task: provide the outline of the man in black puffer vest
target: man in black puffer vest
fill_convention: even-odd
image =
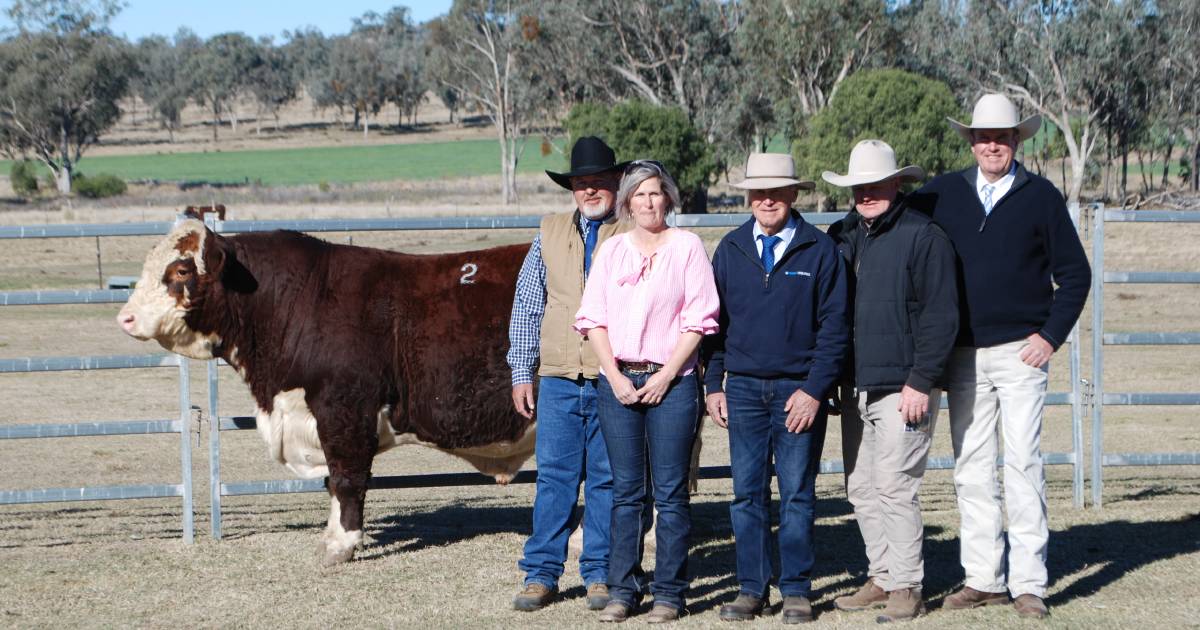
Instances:
[[[835,599],[835,607],[850,611],[884,607],[879,622],[911,619],[925,612],[921,592],[924,574],[922,550],[923,528],[918,492],[924,473],[941,394],[939,389],[958,328],[954,254],[949,238],[927,216],[910,210],[900,190],[902,182],[919,180],[925,175],[917,165],[897,169],[893,148],[880,140],[863,140],[852,149],[847,176],[825,171],[823,178],[832,185],[852,188],[856,208],[829,230],[848,266],[853,317],[852,363],[846,374],[851,386],[843,388],[842,438],[847,490],[869,559],[868,580],[856,593]]]

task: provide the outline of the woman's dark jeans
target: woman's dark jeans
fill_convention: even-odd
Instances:
[[[634,606],[640,603],[645,584],[645,575],[641,566],[643,552],[642,515],[647,489],[646,471],[648,458],[653,496],[657,510],[656,549],[654,579],[651,589],[656,602],[680,609],[684,606],[684,593],[688,587],[687,562],[691,521],[688,482],[692,446],[698,426],[699,406],[697,375],[693,373],[676,379],[660,403],[654,406],[639,404],[626,406],[618,402],[607,379],[602,375],[599,380],[599,409],[601,430],[607,447],[613,475],[613,502],[608,584],[612,599]],[[650,378],[649,374],[625,374],[638,389]]]

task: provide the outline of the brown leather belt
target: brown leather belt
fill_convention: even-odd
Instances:
[[[648,361],[640,362],[632,362],[618,361],[618,366],[621,371],[632,374],[652,374],[661,370],[664,365]]]

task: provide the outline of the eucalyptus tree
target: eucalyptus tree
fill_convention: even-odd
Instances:
[[[121,112],[118,102],[129,93],[130,78],[134,71],[134,57],[128,44],[110,33],[106,25],[120,8],[116,2],[84,2],[61,0],[17,0],[8,8],[8,15],[17,27],[17,33],[0,43],[0,149],[11,158],[31,155],[47,167],[54,176],[57,190],[62,194],[70,193],[72,177],[84,152],[117,121]]]
[[[184,68],[185,75],[191,79],[191,95],[194,100],[207,106],[212,116],[211,124],[214,143],[218,141],[222,113],[227,113],[233,132],[237,131],[238,118],[236,110],[236,100],[241,93],[248,88],[251,74],[261,62],[258,46],[251,38],[240,32],[230,32],[212,36],[188,60]]]
[[[554,19],[555,5],[528,0],[455,0],[448,14],[427,24],[432,62],[438,69],[436,80],[443,87],[453,90],[466,108],[482,112],[493,124],[499,144],[503,203],[510,204],[517,200],[516,169],[530,130],[560,108],[555,98],[559,77],[556,71],[560,61],[551,54],[559,23]]]
[[[297,99],[299,94],[300,80],[297,62],[283,47],[275,45],[271,37],[262,37],[257,44],[257,62],[252,67],[247,78],[247,85],[257,104],[258,110],[256,117],[256,134],[261,134],[263,114],[270,114],[273,118],[276,131],[279,125],[279,111],[287,104]]]
[[[182,27],[171,39],[158,35],[149,36],[138,41],[136,48],[137,78],[135,84],[135,92],[150,109],[161,125],[168,133],[169,141],[174,142],[174,133],[180,129],[182,111],[186,106],[192,89],[191,80],[185,72],[189,58],[199,50],[203,43],[193,32]]]

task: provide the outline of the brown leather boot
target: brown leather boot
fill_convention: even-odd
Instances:
[[[813,621],[813,614],[811,604],[808,598],[797,596],[785,596],[783,600],[782,609],[782,623],[787,624],[794,624],[805,623]]]
[[[1007,592],[996,593],[979,591],[965,585],[961,590],[945,598],[942,608],[947,610],[968,609],[991,605],[1008,605],[1010,601]]]
[[[673,622],[679,619],[679,609],[673,607],[663,603],[655,603],[650,611],[644,618],[645,623],[654,624]]]
[[[620,623],[626,621],[633,611],[632,607],[627,603],[615,600],[611,600],[600,613],[598,619],[600,622],[613,623]]]
[[[759,598],[746,593],[740,593],[733,602],[721,606],[719,613],[720,619],[728,621],[746,621],[751,620],[763,614],[764,608],[768,606],[768,597]]]
[[[1020,617],[1034,619],[1043,619],[1049,615],[1048,610],[1042,598],[1031,594],[1022,594],[1017,597],[1014,602],[1014,607]]]
[[[886,623],[900,621],[908,621],[925,614],[926,610],[923,602],[920,588],[896,589],[888,593],[887,606],[875,620],[879,623]]]
[[[586,592],[586,605],[589,610],[598,611],[603,609],[609,602],[611,598],[606,584],[600,582],[596,582],[588,586]]]
[[[876,584],[872,577],[858,591],[853,594],[836,598],[833,603],[837,609],[845,611],[859,611],[884,607],[888,600],[888,593]]]
[[[557,593],[557,588],[553,588],[537,582],[529,582],[519,594],[513,599],[513,606],[515,610],[524,611],[535,611],[544,607],[549,604]]]

